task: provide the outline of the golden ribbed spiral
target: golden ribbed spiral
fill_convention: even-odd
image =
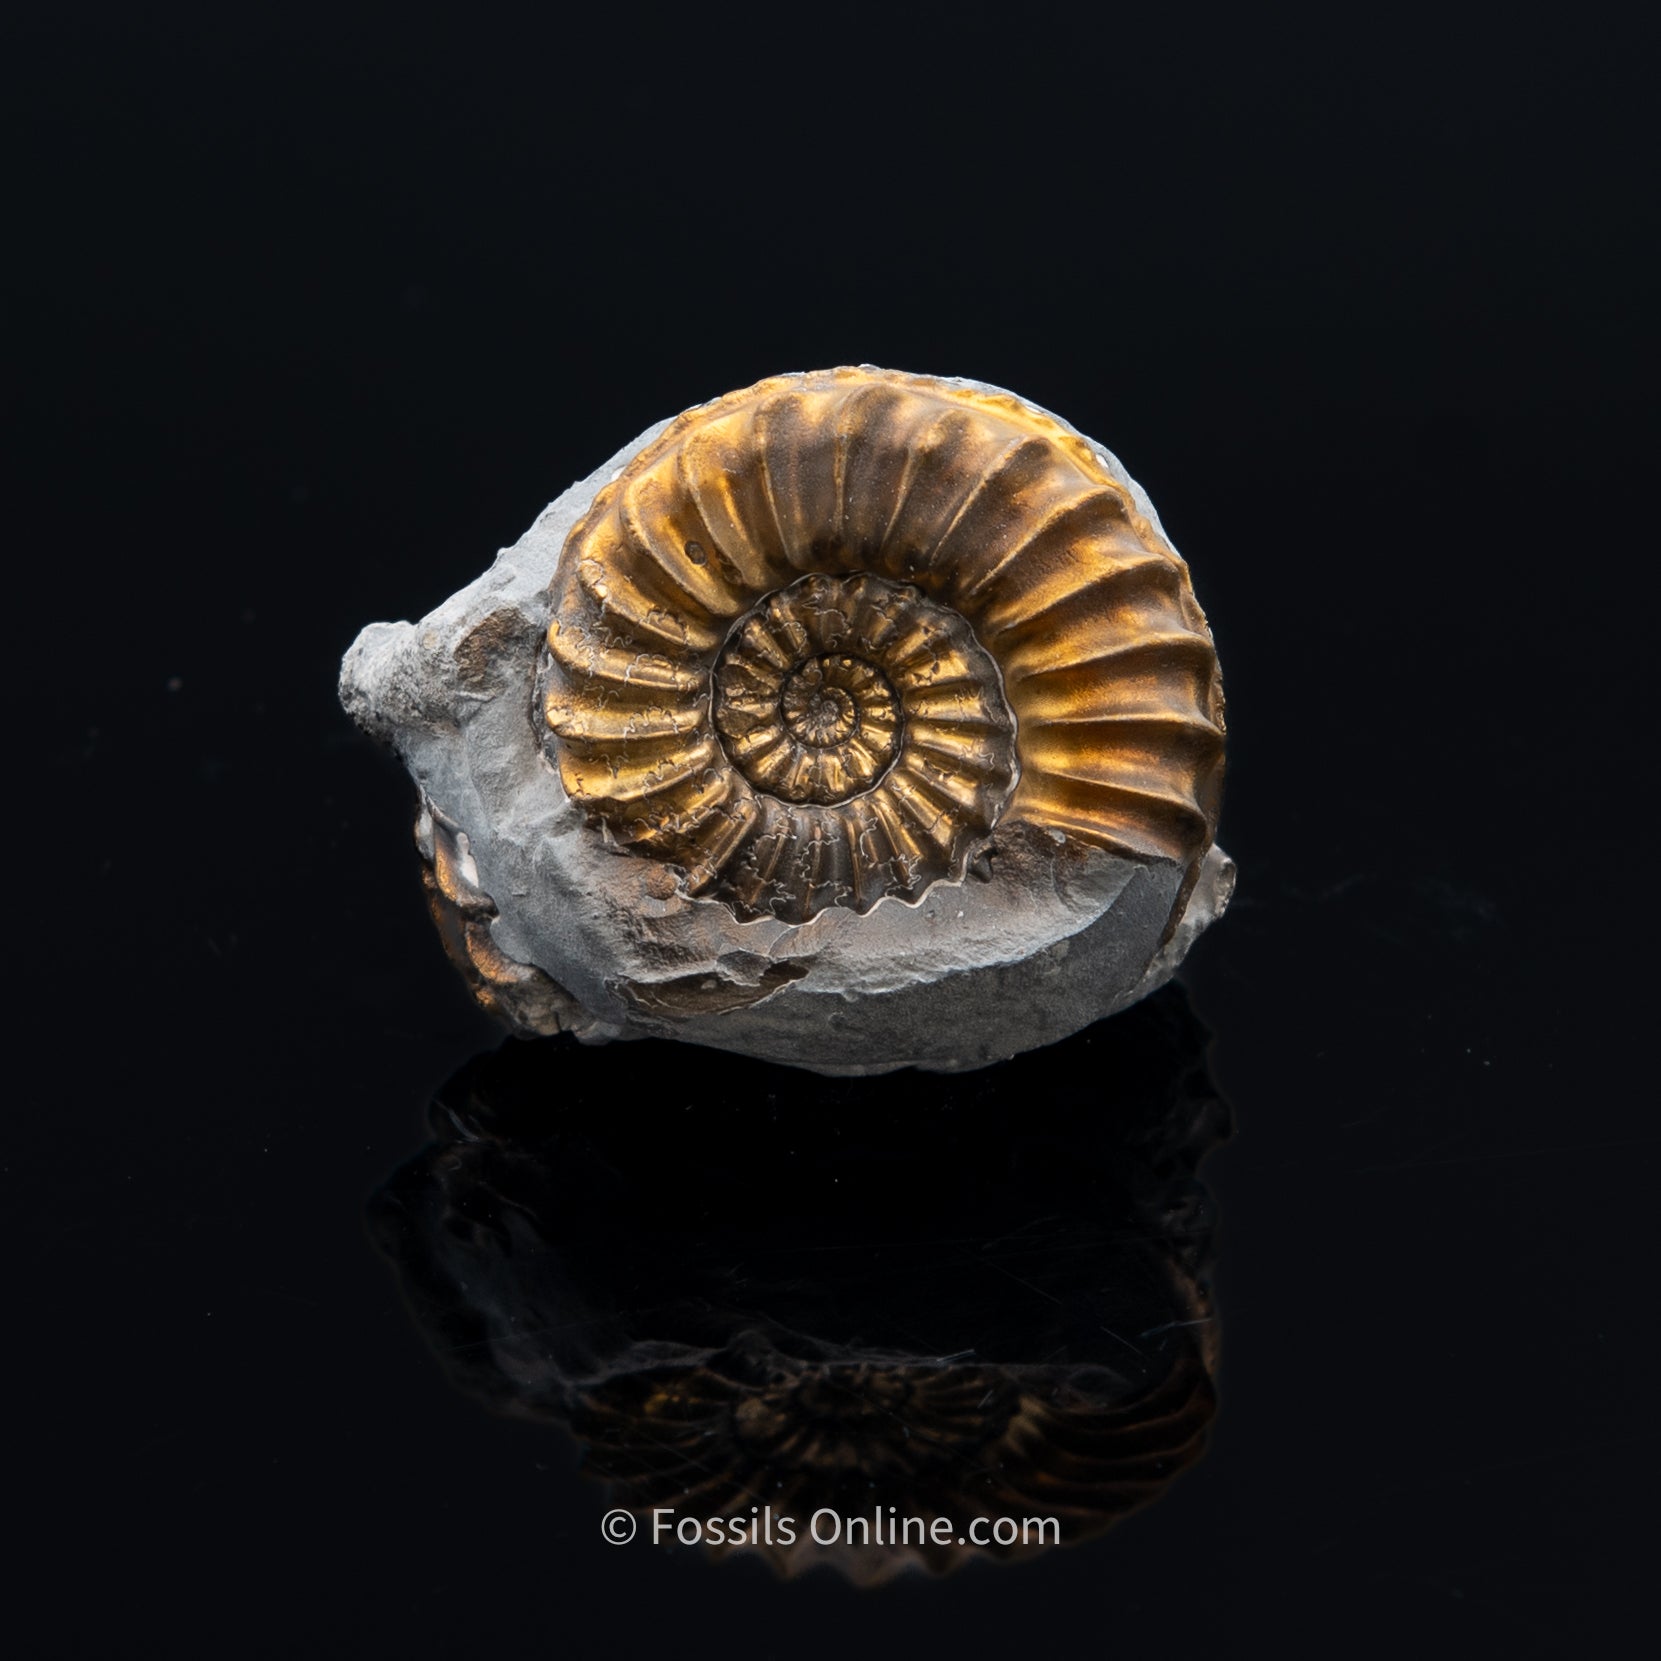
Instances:
[[[1215,651],[1183,566],[1085,440],[1011,396],[873,369],[842,369],[766,381],[681,415],[604,488],[568,537],[555,574],[541,692],[552,752],[568,794],[622,846],[678,867],[687,893],[721,899],[739,916],[804,922],[832,905],[865,911],[888,895],[914,901],[935,880],[957,879],[1000,822],[1015,819],[1136,858],[1169,857],[1196,871],[1214,831],[1222,775],[1223,707]]]

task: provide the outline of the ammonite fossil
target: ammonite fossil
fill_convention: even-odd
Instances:
[[[974,1066],[1062,1036],[1156,987],[1227,900],[1233,868],[1213,845],[1223,770],[1223,700],[1214,646],[1188,577],[1145,497],[1106,450],[1012,394],[973,383],[859,368],[778,377],[698,407],[652,431],[557,501],[491,571],[418,625],[372,625],[346,655],[341,697],[362,725],[399,748],[420,786],[422,852],[450,878],[434,887],[436,910],[459,903],[480,999],[527,1032],[571,1028],[590,1038],[663,1033],[828,1070]]]

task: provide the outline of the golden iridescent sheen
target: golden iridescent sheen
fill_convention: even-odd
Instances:
[[[833,905],[864,912],[887,895],[915,901],[935,880],[957,880],[1000,823],[1018,821],[1135,858],[1173,858],[1195,873],[1214,834],[1223,765],[1223,701],[1215,653],[1185,568],[1086,440],[1013,396],[875,369],[844,369],[772,379],[690,411],[666,427],[596,498],[567,541],[554,579],[541,700],[565,791],[622,846],[676,866],[687,894],[721,899],[739,915],[803,922]]]

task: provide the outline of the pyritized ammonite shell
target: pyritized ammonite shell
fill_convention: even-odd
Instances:
[[[1214,834],[1222,778],[1224,705],[1214,650],[1184,566],[1089,443],[1047,415],[1006,394],[875,369],[844,369],[771,379],[681,415],[602,489],[566,541],[554,579],[539,697],[549,753],[569,794],[618,846],[674,866],[687,894],[721,900],[739,917],[804,922],[832,906],[865,912],[887,896],[914,902],[934,882],[960,879],[1000,824],[1018,821],[1127,856],[1177,860],[1193,878]]]
[[[1231,897],[1234,865],[1213,843],[1223,764],[1223,698],[1206,621],[1148,500],[1109,451],[1003,389],[861,367],[777,377],[655,426],[557,497],[493,565],[417,622],[370,624],[344,656],[340,697],[364,730],[396,747],[416,782],[435,916],[481,1003],[525,1033],[570,1032],[587,1041],[657,1034],[836,1074],[978,1067],[1062,1038],[1161,986]]]

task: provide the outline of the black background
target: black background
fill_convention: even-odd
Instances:
[[[1620,941],[1645,927],[1650,518],[1652,40],[1589,7],[1536,30],[1520,17],[1173,16],[1151,25],[1107,9],[892,7],[877,13],[599,9],[581,16],[98,8],[7,27],[7,307],[21,372],[12,379],[13,965],[24,994],[4,1136],[11,1287],[8,1450],[14,1654],[617,1655],[663,1646],[740,1655],[1093,1646],[1168,1654],[1575,1654],[1623,1634],[1648,1595],[1656,1366],[1648,988]],[[420,1142],[426,1097],[494,1035],[452,980],[422,911],[403,775],[338,713],[335,667],[361,623],[420,615],[472,577],[560,491],[657,418],[772,372],[862,361],[1001,383],[1111,445],[1154,498],[1212,620],[1230,696],[1231,774],[1221,839],[1241,865],[1240,897],[1187,975],[1241,1128],[1206,1170],[1222,1207],[1223,1404],[1210,1456],[1155,1506],[1094,1547],[871,1594],[599,1539],[602,1498],[557,1436],[491,1417],[447,1389],[363,1235],[364,1199]]]

